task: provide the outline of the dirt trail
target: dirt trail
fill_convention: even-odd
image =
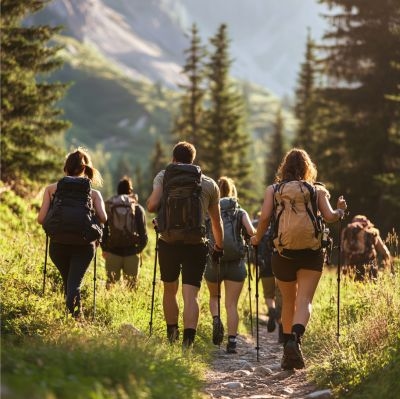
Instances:
[[[233,399],[243,399],[306,398],[308,394],[316,391],[316,387],[306,381],[306,370],[286,371],[281,370],[280,365],[282,353],[282,345],[278,343],[278,332],[268,333],[265,325],[260,325],[259,330],[259,362],[257,362],[256,345],[256,336],[238,336],[238,354],[226,354],[225,345],[215,349],[215,356],[212,366],[206,376],[207,383],[205,389],[208,398]]]

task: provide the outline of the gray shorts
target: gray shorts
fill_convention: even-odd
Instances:
[[[246,279],[247,273],[246,268],[246,264],[244,259],[240,259],[238,260],[225,262],[221,262],[220,267],[220,281],[227,280],[238,282],[242,282]],[[217,282],[218,267],[211,262],[211,259],[208,259],[206,268],[204,276],[207,281],[215,283]]]

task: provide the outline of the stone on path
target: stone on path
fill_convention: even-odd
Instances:
[[[317,391],[311,393],[304,397],[307,399],[328,399],[332,398],[332,394],[331,390],[327,389],[323,390]]]
[[[223,387],[230,389],[236,389],[243,388],[244,386],[244,384],[238,381],[230,381],[232,382],[227,382],[222,384]]]

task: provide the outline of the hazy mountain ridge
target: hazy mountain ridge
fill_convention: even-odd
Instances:
[[[228,33],[231,38],[232,73],[234,77],[252,82],[262,86],[279,96],[286,94],[292,94],[305,47],[306,27],[310,25],[313,35],[320,37],[325,21],[318,15],[320,6],[313,0],[285,0],[281,2],[261,2],[257,0],[230,0],[228,7],[225,0],[129,0],[55,0],[47,6],[45,13],[53,24],[61,24],[65,26],[65,34],[70,35],[83,42],[93,45],[108,58],[119,65],[130,78],[159,82],[169,87],[173,87],[185,80],[180,71],[184,60],[184,51],[189,45],[187,34],[192,23],[197,24],[204,43],[214,34],[221,23],[228,23]]]
[[[96,151],[96,163],[103,172],[108,174],[105,191],[112,192],[111,180],[120,178],[119,163],[131,165],[130,175],[137,166],[146,174],[149,160],[156,138],[161,138],[164,143],[170,143],[172,121],[179,105],[177,85],[185,79],[181,72],[184,61],[184,50],[189,47],[189,37],[185,34],[193,22],[197,22],[204,43],[214,34],[220,23],[227,22],[231,42],[232,74],[246,99],[248,118],[248,128],[253,140],[252,156],[257,165],[257,170],[262,170],[277,109],[281,104],[280,98],[259,81],[269,79],[272,68],[283,69],[277,61],[262,67],[271,48],[279,45],[279,33],[275,32],[274,40],[263,40],[265,27],[255,26],[264,21],[265,3],[248,1],[258,6],[245,12],[243,5],[234,11],[240,0],[230,0],[232,10],[226,10],[226,5],[219,0],[203,0],[201,7],[195,0],[88,0],[54,0],[40,13],[28,19],[27,23],[40,23],[64,26],[57,41],[65,47],[61,54],[66,62],[64,67],[53,75],[53,79],[73,83],[61,105],[65,111],[65,117],[73,123],[65,138],[67,148],[77,145],[84,145]],[[283,112],[286,137],[292,137],[296,124],[291,109],[286,106]],[[257,16],[253,24],[240,24],[240,18],[247,18],[252,12]],[[249,44],[257,39],[262,41],[263,45]],[[231,18],[231,22],[222,20],[224,16]],[[271,17],[273,22],[279,25],[275,17]],[[289,3],[299,0],[284,0]],[[250,56],[253,47],[257,50]]]

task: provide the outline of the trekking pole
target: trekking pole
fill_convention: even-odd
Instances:
[[[158,228],[156,223],[156,219],[153,219],[153,224],[156,235],[155,254],[155,258],[153,274],[152,289],[151,310],[150,320],[149,325],[149,334],[151,337],[152,333],[153,316],[154,304],[155,291],[156,279],[156,269],[157,265],[158,245]]]
[[[342,224],[342,216],[339,220],[339,227],[338,231],[339,235],[338,244],[338,256],[337,277],[337,333],[336,335],[337,341],[339,344],[340,330],[340,293],[341,271],[341,246]]]
[[[259,272],[258,251],[258,246],[254,246],[255,252],[255,269],[256,289],[256,296],[255,294],[256,300],[256,343],[257,359],[257,363],[259,360],[259,309],[259,292],[258,288]]]
[[[46,278],[47,270],[47,265],[48,247],[48,236],[46,233],[45,255],[44,263],[43,276],[43,285],[42,294],[44,297],[45,291]]]
[[[251,282],[252,278],[250,260],[250,251],[249,242],[246,242],[247,261],[248,267],[248,285],[249,301],[250,321],[251,333],[252,337],[254,336],[253,331],[253,326],[252,309],[251,290]]]
[[[97,275],[96,277],[97,271],[97,247],[95,248],[94,261],[94,268],[93,287],[93,319],[94,321],[96,310],[96,285]]]
[[[217,264],[217,296],[218,300],[217,302],[218,322],[218,331],[220,334],[221,330],[221,313],[220,304],[221,296],[221,292],[220,269],[220,259],[219,257]],[[219,348],[221,344],[221,342],[220,341],[219,344]]]

